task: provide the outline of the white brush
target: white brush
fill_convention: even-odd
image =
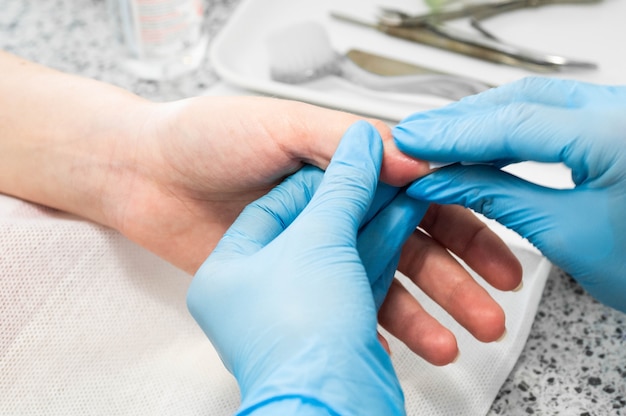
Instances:
[[[337,76],[354,84],[371,90],[407,94],[426,94],[454,100],[486,90],[491,87],[482,82],[454,75],[423,69],[426,73],[406,75],[383,76],[364,70],[346,56],[335,51],[325,30],[320,24],[308,21],[287,27],[268,36],[267,42],[270,64],[270,74],[273,80],[291,84],[299,84],[330,76]]]

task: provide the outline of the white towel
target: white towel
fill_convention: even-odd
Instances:
[[[190,277],[111,230],[49,209],[0,195],[0,415],[230,415],[237,408],[239,397],[236,382],[223,366],[211,345],[185,309],[185,295]],[[519,253],[526,269],[523,290],[517,293],[494,294],[506,309],[508,334],[503,341],[486,345],[478,342],[420,295],[420,299],[456,332],[461,352],[459,362],[445,367],[434,367],[407,351],[400,342],[391,340],[394,362],[405,391],[408,415],[484,415],[520,353],[531,325],[549,265],[535,253],[520,248]]]

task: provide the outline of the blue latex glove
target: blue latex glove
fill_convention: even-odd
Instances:
[[[373,127],[360,121],[347,132],[325,174],[316,168],[306,167],[290,177],[267,195],[246,208],[196,274],[188,291],[188,308],[214,345],[225,365],[238,381],[242,397],[239,414],[298,415],[395,415],[404,414],[403,395],[389,357],[377,339],[377,308],[392,279],[402,245],[420,221],[427,207],[414,201],[390,187],[382,187],[375,195],[383,151],[381,138]]]
[[[461,204],[498,221],[527,238],[555,264],[570,274],[598,300],[621,311],[626,311],[626,87],[602,86],[555,79],[529,78],[460,101],[444,108],[411,116],[398,125],[393,132],[398,147],[407,154],[424,159],[445,162],[494,162],[496,166],[512,160],[532,160],[542,162],[562,162],[572,170],[575,189],[555,190],[535,185],[503,172],[494,166],[465,166],[456,164],[439,170],[416,182],[407,190],[411,197],[448,204]]]

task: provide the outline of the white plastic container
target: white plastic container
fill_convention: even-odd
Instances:
[[[202,0],[109,0],[109,7],[118,36],[122,58],[122,66],[133,74],[143,79],[156,80],[167,80],[172,79],[198,68],[205,56],[208,42],[208,36],[204,22],[204,9]]]

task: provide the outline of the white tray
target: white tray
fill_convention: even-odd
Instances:
[[[291,24],[306,20],[313,20],[323,25],[328,31],[335,50],[342,52],[354,47],[413,63],[475,78],[496,85],[534,74],[528,71],[490,63],[387,36],[370,29],[335,20],[328,15],[330,10],[343,11],[374,20],[378,4],[414,12],[426,10],[419,0],[243,0],[227,24],[214,40],[211,49],[212,64],[222,79],[237,86],[267,94],[304,101],[390,120],[397,121],[414,112],[443,105],[448,101],[430,96],[404,96],[367,91],[332,77],[307,85],[288,85],[271,80],[265,42],[268,35]],[[485,26],[509,42],[537,50],[595,62],[600,66],[598,70],[590,71],[566,72],[550,75],[593,82],[615,84],[626,83],[626,55],[623,47],[626,31],[623,19],[626,14],[626,2],[621,0],[605,0],[600,4],[546,6],[541,8],[514,12],[485,21]]]

